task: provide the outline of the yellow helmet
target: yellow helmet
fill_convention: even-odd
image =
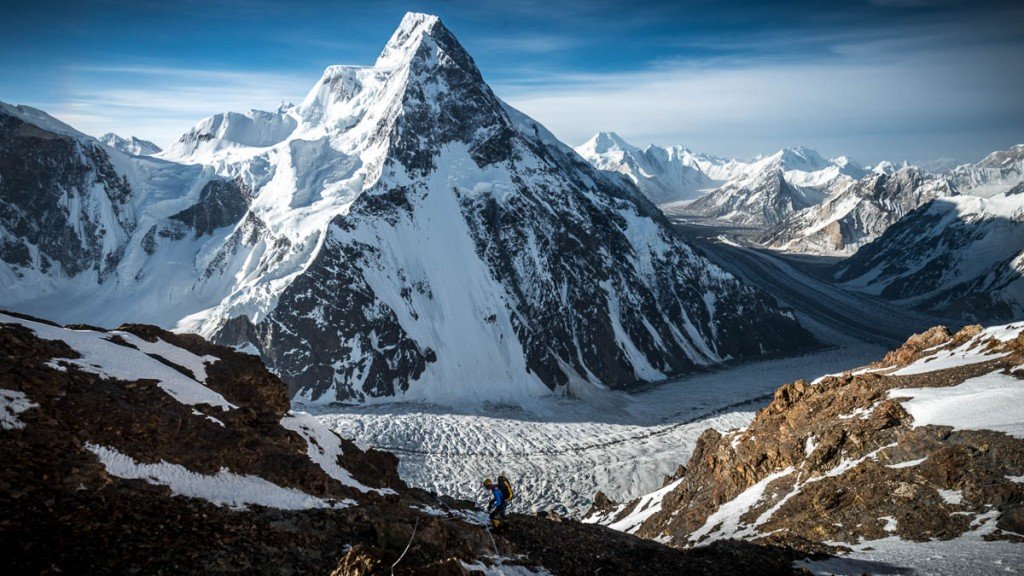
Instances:
[[[492,482],[490,478],[485,478],[483,482],[483,483],[484,486],[488,486],[492,484]]]

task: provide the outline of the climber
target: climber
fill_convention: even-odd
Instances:
[[[513,494],[510,483],[504,475],[498,476],[498,484],[493,483],[489,478],[484,480],[483,485],[491,494],[491,499],[488,505],[488,509],[491,525],[496,529],[506,522],[506,510],[509,500],[513,498]]]

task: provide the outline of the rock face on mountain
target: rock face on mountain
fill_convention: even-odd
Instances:
[[[722,163],[718,159],[696,154],[681,146],[665,147],[651,145],[643,149],[629,144],[613,132],[601,132],[582,145],[575,147],[575,151],[598,169],[622,174],[632,181],[648,200],[656,204],[663,204],[698,198],[706,191],[714,188],[722,183],[703,172],[702,165]]]
[[[134,230],[136,222],[131,199],[132,191],[126,178],[117,171],[105,147],[96,143],[84,143],[72,136],[49,131],[9,113],[8,106],[0,109],[0,259],[10,267],[39,270],[43,274],[71,276],[90,273],[101,283],[113,273],[123,255],[126,239]],[[2,274],[4,290],[17,291],[12,273]]]
[[[876,240],[865,246],[852,257],[838,264],[836,278],[848,287],[872,293],[938,315],[973,321],[1004,321],[1020,317],[1024,310],[1024,197],[1015,194],[990,197],[960,196],[937,199],[912,212],[897,222]]]
[[[892,173],[875,173],[844,187],[820,203],[800,210],[781,220],[762,234],[758,241],[770,248],[787,251],[820,254],[851,254],[883,233],[890,226],[905,215],[930,200],[955,194],[946,179],[927,175],[916,167],[906,167]]]
[[[844,158],[826,161],[816,152],[805,147],[789,148],[747,164],[736,164],[728,182],[688,205],[683,212],[704,217],[720,219],[759,228],[770,227],[798,211],[821,203],[828,195],[849,185],[865,171]]]
[[[113,133],[108,133],[100,136],[99,141],[106,145],[119,150],[125,153],[140,156],[144,156],[156,154],[162,151],[160,147],[152,142],[140,139],[132,136],[127,139]]]
[[[266,370],[258,358],[187,335],[174,334],[146,325],[129,325],[107,332],[80,325],[68,328],[0,312],[0,524],[0,544],[6,573],[135,573],[412,574],[463,575],[512,571],[517,574],[681,574],[751,573],[790,574],[796,552],[744,543],[725,543],[694,551],[680,551],[596,526],[517,515],[508,529],[489,536],[483,525],[487,517],[472,504],[406,487],[397,474],[397,459],[389,453],[362,449],[329,431],[310,415],[290,411],[286,385]]]
[[[952,335],[941,327],[914,336],[875,365],[809,382],[800,380],[782,387],[747,428],[723,435],[710,429],[700,439],[687,466],[660,491],[623,506],[602,500],[589,519],[682,548],[730,537],[775,543],[803,541],[870,546],[871,541],[893,536],[909,541],[948,540],[956,537],[1019,540],[1024,529],[1024,390],[1020,368],[1024,358],[1024,323],[985,329],[974,325]]]
[[[63,237],[24,238],[15,228],[4,227],[5,257],[0,273],[15,289],[0,296],[0,303],[29,313],[101,325],[140,320],[201,334],[221,343],[257,350],[302,403],[323,403],[395,396],[440,402],[512,401],[554,393],[583,394],[592,387],[622,388],[691,371],[732,358],[797,350],[812,344],[811,336],[767,294],[749,287],[708,262],[673,234],[662,214],[629,183],[591,167],[539,125],[495,97],[467,52],[436,17],[409,13],[372,67],[331,66],[302,102],[270,112],[226,113],[204,120],[168,150],[154,157],[136,157],[109,150],[118,188],[89,188],[84,200],[67,199],[59,183],[43,182],[54,206],[116,206],[76,222],[109,230],[110,238],[58,273],[37,264],[35,246],[64,246]],[[80,134],[65,145],[89,148],[96,142]],[[19,202],[26,185],[3,192]],[[12,122],[27,122],[28,113],[11,111]],[[57,162],[40,152],[40,162]]]

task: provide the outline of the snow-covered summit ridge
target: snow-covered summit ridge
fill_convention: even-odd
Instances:
[[[426,35],[430,35],[438,26],[442,26],[440,20],[437,16],[422,13],[408,12],[403,18],[398,27],[394,32],[375,62],[375,68],[387,68],[396,67],[411,58],[413,52],[417,50],[422,39]]]
[[[124,138],[114,133],[106,133],[98,139],[106,145],[132,155],[145,156],[158,153],[163,150],[155,143],[132,136],[128,138]]]
[[[753,209],[759,210],[769,195],[758,195],[756,188],[762,187],[779,173],[794,188],[813,188],[812,192],[795,191],[798,207],[802,205],[804,196],[817,198],[819,192],[862,176],[868,171],[844,155],[827,161],[815,150],[802,146],[787,147],[767,155],[759,155],[749,160],[725,159],[693,151],[683,146],[660,146],[653,144],[640,148],[629,143],[614,132],[600,132],[583,144],[574,148],[576,152],[599,169],[624,174],[654,203],[664,205],[697,199],[706,194],[716,194],[717,199],[710,201],[711,206],[696,204],[696,208],[717,217],[760,221],[764,215],[749,213]],[[778,216],[768,216],[773,220]]]
[[[584,158],[588,158],[592,155],[601,155],[610,152],[622,152],[636,149],[636,147],[629,144],[624,140],[615,132],[599,132],[589,140],[576,148],[577,152],[581,154]]]
[[[94,140],[93,138],[73,128],[69,125],[57,119],[51,115],[39,109],[25,105],[17,105],[0,102],[0,113],[6,114],[20,119],[27,123],[55,133],[69,136],[81,140]]]

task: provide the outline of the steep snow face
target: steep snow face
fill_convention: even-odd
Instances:
[[[844,263],[835,276],[848,286],[912,305],[922,310],[962,318],[968,321],[1018,318],[1024,311],[1024,195],[1004,195],[985,199],[972,196],[956,196],[937,199],[910,213]]]
[[[632,181],[651,202],[662,204],[697,198],[705,191],[712,189],[720,183],[707,175],[702,168],[701,163],[713,164],[711,160],[697,155],[683,147],[662,147],[651,145],[644,149],[630,145],[615,133],[601,132],[585,143],[574,149],[578,154],[599,169],[623,174]]]
[[[224,343],[255,347],[305,404],[393,397],[444,402],[510,402],[554,392],[584,394],[593,387],[627,387],[737,357],[796,349],[811,343],[809,335],[767,295],[747,287],[701,258],[672,234],[660,213],[630,184],[594,169],[535,122],[501,102],[485,83],[469,54],[435,17],[409,13],[372,67],[331,66],[299,105],[243,115],[227,113],[203,121],[157,159],[125,159],[126,169],[137,175],[170,165],[191,173],[191,182],[176,172],[178,196],[144,178],[137,179],[139,214],[116,272],[117,285],[77,282],[74,293],[85,303],[60,306],[62,317],[108,324],[129,310],[133,318],[198,332]],[[53,299],[23,302],[20,306],[38,313],[71,290],[55,290]]]
[[[718,171],[729,180],[685,208],[688,213],[759,227],[770,227],[798,211],[820,203],[831,194],[843,190],[865,174],[864,170],[844,156],[827,162],[815,151],[802,147],[782,149],[773,155],[755,159],[749,163],[734,161],[719,165]],[[708,168],[708,174],[716,173]]]
[[[142,156],[152,155],[163,151],[160,147],[149,141],[140,139],[133,136],[126,139],[113,133],[107,133],[100,137],[99,141],[106,145],[131,155]]]
[[[926,175],[917,168],[907,167],[895,172],[874,173],[840,188],[821,203],[796,212],[776,224],[765,232],[759,240],[768,247],[787,251],[837,255],[854,253],[863,245],[875,239],[890,226],[912,210],[933,199],[955,194],[947,179]]]

